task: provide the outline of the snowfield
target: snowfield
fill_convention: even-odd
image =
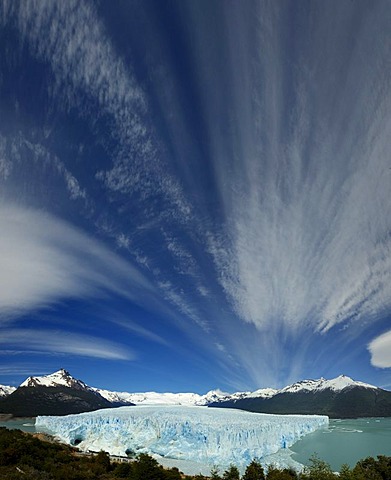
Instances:
[[[188,406],[137,406],[108,409],[68,416],[39,416],[36,420],[36,430],[41,431],[48,431],[56,436],[62,441],[77,446],[83,450],[106,451],[113,455],[125,455],[130,452],[157,455],[166,459],[186,460],[209,468],[215,465],[225,469],[232,463],[243,469],[253,458],[262,459],[292,445],[301,438],[321,427],[328,425],[329,420],[327,416],[313,415],[275,415],[252,413],[239,410]]]

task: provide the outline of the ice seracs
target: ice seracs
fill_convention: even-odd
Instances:
[[[122,407],[62,417],[36,417],[36,428],[56,435],[60,440],[77,446],[83,450],[99,451],[103,450],[115,455],[146,453],[166,458],[190,461],[209,466],[217,465],[224,468],[232,464],[242,468],[256,458],[262,461],[265,457],[290,446],[305,435],[323,426],[328,426],[328,417],[317,415],[273,415],[253,413],[238,410],[190,406],[137,406],[135,407]]]

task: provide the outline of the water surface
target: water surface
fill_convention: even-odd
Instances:
[[[5,427],[9,429],[19,429],[25,432],[35,433],[36,432],[35,425],[35,418],[19,418],[17,419],[12,419],[4,421],[0,421],[0,427]]]
[[[308,464],[308,459],[315,453],[323,460],[330,464],[334,471],[339,471],[341,465],[345,463],[353,467],[359,460],[369,456],[375,457],[379,455],[391,456],[391,417],[385,418],[368,418],[336,420],[330,420],[329,427],[324,427],[306,436],[291,447],[289,448],[294,452],[291,458],[303,464]]]

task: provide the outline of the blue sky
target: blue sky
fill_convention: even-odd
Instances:
[[[389,1],[256,1],[204,0],[152,1],[0,0],[0,384],[17,384],[30,374],[46,374],[63,367],[91,385],[125,391],[193,391],[201,393],[216,387],[229,391],[282,386],[303,378],[333,377],[342,373],[387,388],[391,388],[391,124],[390,55],[391,7]]]

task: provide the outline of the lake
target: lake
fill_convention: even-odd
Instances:
[[[313,433],[309,434],[290,448],[293,452],[292,458],[296,461],[303,464],[308,464],[308,460],[315,452],[319,458],[329,463],[334,471],[339,471],[341,465],[345,463],[353,467],[359,460],[369,456],[375,457],[379,455],[391,456],[391,417],[386,418],[368,418],[336,420],[330,420],[329,427],[320,429]]]
[[[35,433],[36,432],[35,427],[35,418],[23,418],[21,419],[17,419],[15,420],[13,419],[5,421],[0,421],[0,427],[5,427],[9,429],[19,429],[25,432]]]

